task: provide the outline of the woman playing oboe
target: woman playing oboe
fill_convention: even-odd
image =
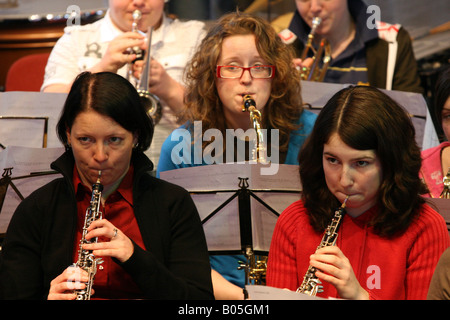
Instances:
[[[154,165],[143,152],[150,146],[153,134],[153,122],[147,114],[134,87],[124,78],[115,73],[83,73],[75,80],[65,102],[57,128],[58,137],[66,147],[66,152],[52,164],[52,168],[63,175],[34,192],[19,205],[9,225],[1,253],[2,264],[0,270],[1,297],[7,299],[61,299],[70,300],[78,297],[73,290],[84,290],[88,274],[79,268],[69,266],[78,259],[80,243],[83,250],[91,251],[94,256],[103,260],[94,279],[92,299],[213,299],[209,262],[205,237],[195,205],[186,190],[153,177],[149,173]],[[86,212],[91,200],[91,187],[98,179],[103,187],[100,210],[104,218],[93,221],[87,229],[86,240],[98,237],[98,243],[81,243]]]
[[[429,206],[420,195],[425,189],[419,177],[421,162],[420,148],[416,145],[414,128],[406,112],[388,96],[375,88],[362,86],[343,89],[331,98],[320,113],[310,137],[299,154],[300,176],[303,188],[302,199],[294,203],[285,210],[277,221],[270,248],[267,275],[267,285],[295,290],[300,286],[310,265],[316,268],[315,276],[321,281],[324,291],[317,296],[350,299],[425,299],[432,274],[440,256],[450,243],[448,232],[443,218]],[[347,197],[345,213],[342,221],[335,246],[326,246],[316,251],[326,228],[330,223],[335,211]]]

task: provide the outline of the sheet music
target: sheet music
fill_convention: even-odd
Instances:
[[[382,89],[380,90],[389,96],[406,109],[407,112],[412,116],[411,119],[415,128],[416,134],[416,140],[419,146],[424,150],[438,145],[439,141],[424,97],[420,94],[416,93]],[[350,86],[350,84],[342,84],[326,83],[306,81],[301,81],[303,102],[311,105],[313,112],[318,113],[332,96],[341,89]]]
[[[250,190],[264,203],[280,214],[289,205],[300,198],[301,183],[299,178],[298,165],[280,165],[277,175],[260,175],[261,164],[217,164],[204,166],[179,169],[162,172],[160,178],[181,186],[190,191],[202,221],[239,191],[239,177],[247,177]],[[203,226],[209,251],[241,251],[239,220],[238,198],[236,197],[202,225]],[[278,216],[262,204],[251,195],[250,200],[252,221],[253,251],[269,251],[272,235]]]
[[[44,117],[34,119],[16,118],[12,119],[8,118],[1,118],[5,116],[0,116],[0,144],[6,147],[14,145],[18,146],[33,147],[43,146],[44,140],[44,129],[46,125]]]
[[[250,285],[246,285],[245,287],[247,291],[249,296],[249,300],[327,300],[327,299],[319,297],[314,296],[310,296],[306,294],[302,293],[298,293],[290,290],[271,287],[270,286]]]
[[[271,211],[262,204],[253,198],[251,198],[252,218],[253,249],[256,251],[260,251],[269,252],[271,240],[275,226],[278,217]],[[295,193],[267,192],[255,192],[256,195],[279,214],[281,214],[289,205],[298,200],[300,200],[301,192]]]
[[[31,148],[15,146],[9,146],[0,153],[0,170],[2,175],[5,168],[13,168],[11,178],[29,175],[33,173],[50,171],[50,163],[57,159],[64,151],[64,148]],[[11,186],[9,186],[6,193],[5,200],[0,212],[0,233],[5,233],[10,220],[14,212],[21,200]],[[52,174],[15,180],[11,180],[25,198],[33,191],[51,181],[61,176],[60,174]]]
[[[218,191],[223,190],[237,190],[239,181],[238,177],[248,177],[249,189],[267,189],[270,185],[270,189],[285,190],[301,190],[301,186],[299,177],[298,166],[292,165],[280,164],[276,175],[261,175],[261,167],[267,167],[261,164],[249,164],[226,163],[222,164],[218,164],[195,167],[184,168],[162,172],[160,174],[161,179],[166,180],[183,187],[191,192],[210,190]]]
[[[55,128],[61,111],[65,102],[67,94],[63,93],[24,92],[16,92],[0,92],[0,115],[5,116],[43,117],[48,117],[48,125],[47,148],[58,148],[62,146],[57,137]],[[20,120],[1,120],[2,132],[8,132],[8,136],[13,136],[7,139],[11,142],[8,145],[42,148],[42,132],[41,128],[32,128],[35,126],[40,126],[44,121],[30,120],[23,122],[17,122]],[[24,134],[29,131],[37,135],[36,140],[32,140],[29,134]],[[4,136],[0,132],[0,142],[6,146],[2,141]]]
[[[207,245],[209,251],[234,251],[238,252],[241,250],[239,224],[238,205],[237,196],[226,206],[211,218],[203,224]],[[192,197],[197,208],[202,221],[216,209],[234,194],[233,192],[223,192],[225,193],[205,194],[193,194]]]

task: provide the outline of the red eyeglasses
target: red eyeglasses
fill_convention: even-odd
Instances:
[[[217,66],[216,72],[217,78],[234,79],[241,78],[244,72],[244,71],[248,70],[252,78],[259,79],[269,79],[274,77],[275,73],[275,66],[269,65],[258,65],[250,67],[234,66],[230,66]]]

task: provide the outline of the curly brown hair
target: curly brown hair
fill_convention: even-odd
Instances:
[[[262,58],[276,67],[275,75],[272,81],[272,87],[270,97],[262,112],[262,127],[266,129],[279,129],[279,140],[280,152],[287,151],[290,132],[299,128],[295,123],[303,111],[299,72],[293,67],[292,60],[294,56],[293,49],[285,45],[270,24],[262,18],[239,12],[225,15],[214,25],[210,29],[193,58],[188,65],[185,77],[187,86],[185,100],[186,109],[180,116],[180,122],[187,122],[202,121],[203,132],[211,128],[218,129],[225,135],[226,124],[222,105],[215,85],[216,67],[221,51],[222,43],[225,38],[234,35],[244,35],[251,34],[255,35],[257,49]]]

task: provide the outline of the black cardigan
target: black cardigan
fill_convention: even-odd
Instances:
[[[151,176],[148,172],[153,167],[150,161],[143,153],[133,155],[132,159],[135,170],[133,186],[134,210],[147,252],[135,244],[134,252],[130,259],[120,265],[130,274],[148,299],[213,299],[210,268],[205,237],[197,210],[188,192],[182,188]],[[77,221],[77,210],[72,179],[74,161],[71,151],[67,151],[50,166],[63,174],[63,178],[58,178],[35,191],[19,205],[9,225],[1,253],[0,280],[3,299],[45,299],[49,293],[50,282],[72,264]]]

